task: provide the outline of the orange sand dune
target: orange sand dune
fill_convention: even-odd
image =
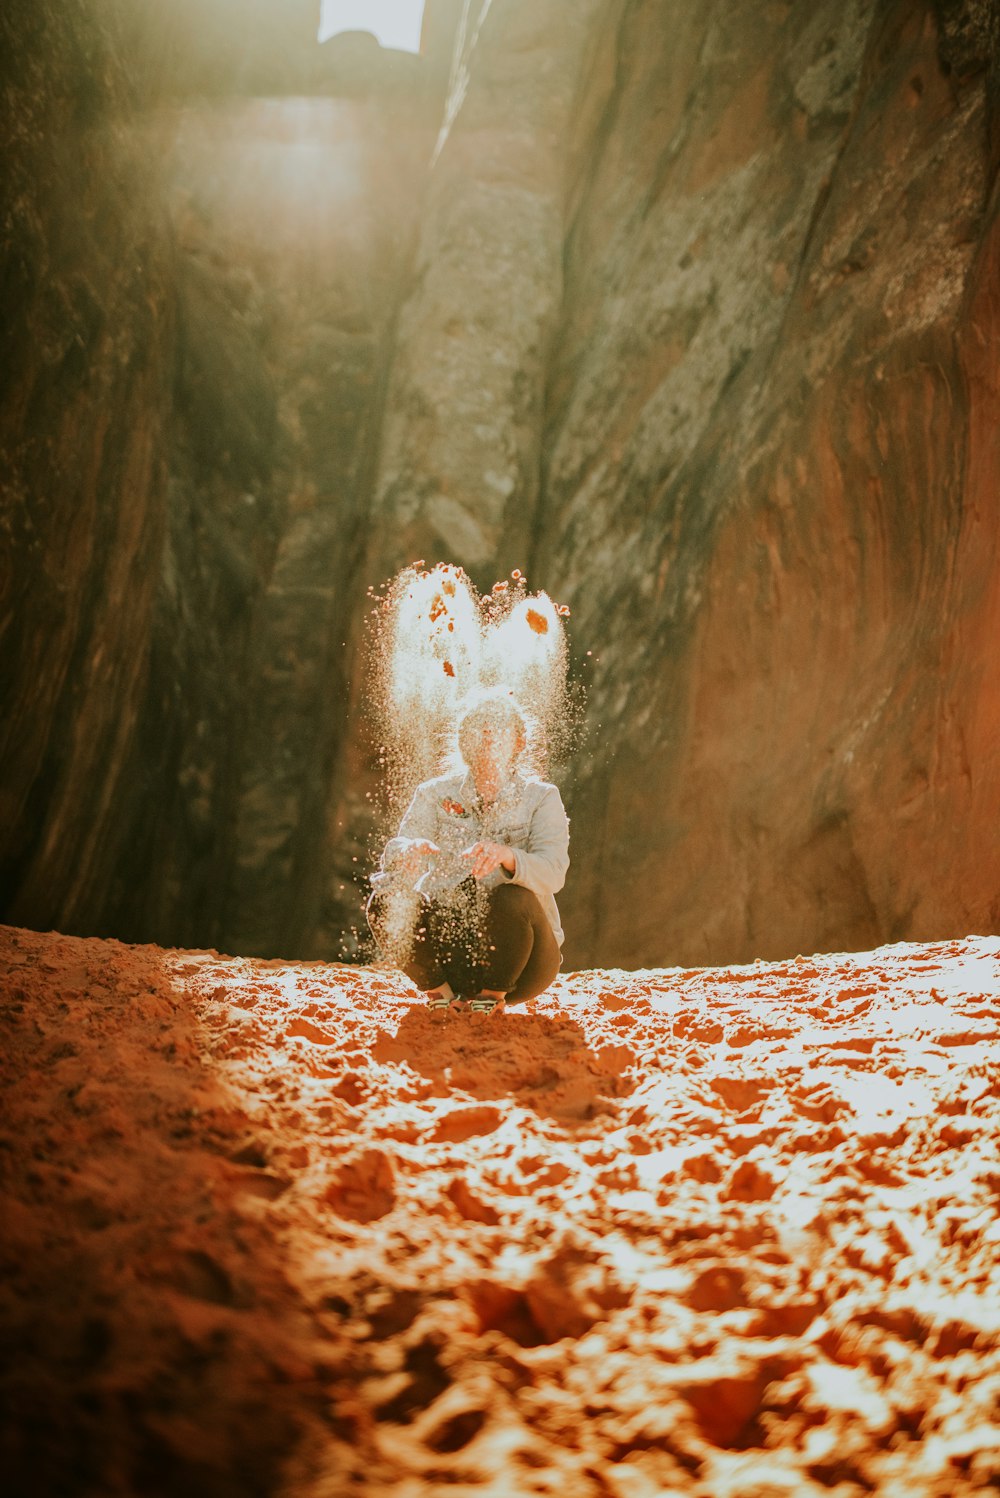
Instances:
[[[415,1498],[415,1494],[747,1498],[816,1494],[973,1495],[1000,1485],[1000,1040],[1000,942],[992,937],[727,970],[579,973],[565,978],[529,1011],[432,1023],[405,980],[388,971],[235,959],[0,929],[3,1042],[2,1426],[6,1492],[42,1498],[57,1494]]]

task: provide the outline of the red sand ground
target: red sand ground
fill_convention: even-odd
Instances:
[[[1000,940],[982,939],[726,970],[586,973],[565,978],[529,1011],[433,1023],[392,972],[226,958],[0,929],[4,1091],[2,1131],[3,1235],[0,1325],[8,1354],[0,1386],[6,1492],[29,1495],[371,1495],[584,1495],[770,1498],[790,1494],[965,1495],[1000,1488],[1000,1040]]]

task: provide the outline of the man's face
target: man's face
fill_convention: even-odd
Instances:
[[[514,723],[503,727],[487,724],[475,730],[465,745],[467,763],[477,778],[504,775],[508,772],[524,746],[524,736]]]

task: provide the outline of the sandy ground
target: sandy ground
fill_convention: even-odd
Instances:
[[[391,971],[233,959],[0,928],[2,1015],[2,1462],[8,1494],[380,1496],[586,1495],[769,1498],[790,1494],[964,1495],[1000,1489],[1000,940],[989,938],[725,970],[584,973],[567,977],[527,1011],[433,1022]]]

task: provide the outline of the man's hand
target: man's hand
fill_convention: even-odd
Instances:
[[[478,842],[462,851],[461,857],[471,864],[471,874],[478,879],[484,878],[498,868],[503,867],[508,873],[514,873],[516,865],[515,851],[507,846],[491,842]]]
[[[433,858],[439,855],[441,850],[436,844],[428,840],[415,840],[410,846],[403,851],[399,857],[398,865],[408,877],[420,873],[423,862],[428,858]]]

